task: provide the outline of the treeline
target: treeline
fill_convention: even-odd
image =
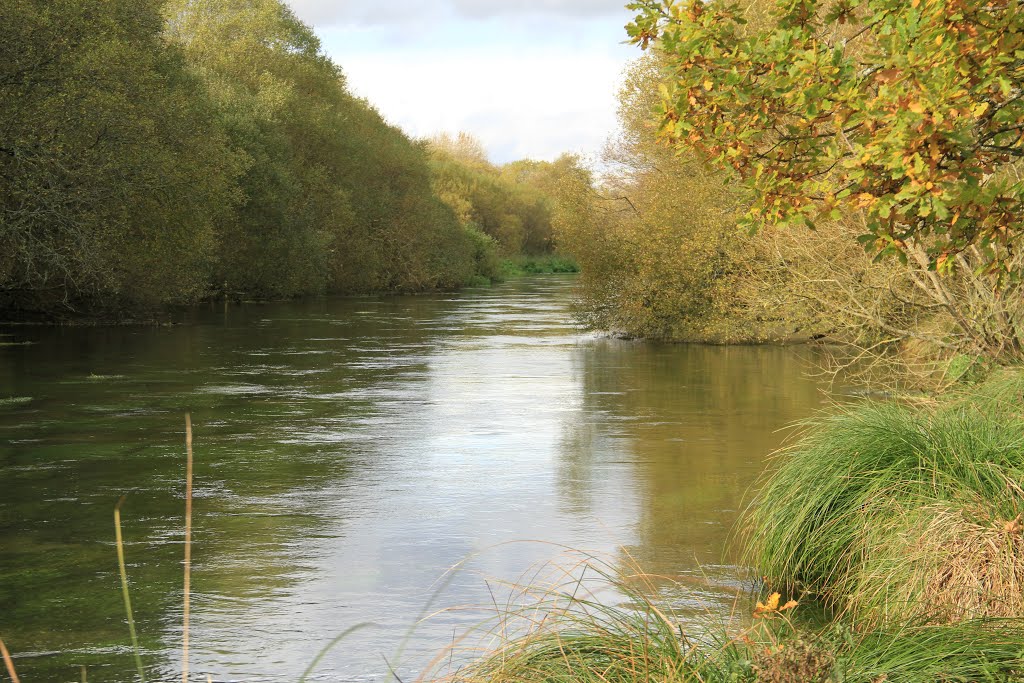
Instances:
[[[861,367],[867,358],[916,382],[953,381],[999,363],[1024,361],[1024,305],[1019,237],[1024,191],[1019,160],[1024,154],[1021,72],[1013,55],[1024,46],[1022,17],[1013,3],[962,2],[963,13],[951,18],[940,3],[920,6],[894,0],[872,5],[775,0],[744,0],[740,2],[637,2],[629,36],[648,53],[633,65],[620,92],[621,135],[608,145],[600,192],[558,236],[583,266],[584,311],[593,326],[658,339],[722,342],[743,342],[820,337],[846,344]]]
[[[0,310],[56,315],[117,313],[192,302],[211,295],[281,297],[328,292],[410,291],[454,287],[494,276],[499,254],[550,251],[553,202],[531,178],[542,165],[522,161],[523,181],[481,159],[470,160],[408,137],[347,89],[342,71],[323,54],[317,37],[280,0],[1,0],[0,13],[0,201]]]
[[[521,160],[499,167],[490,163],[480,142],[464,132],[455,136],[443,134],[429,140],[431,174],[435,193],[455,214],[465,230],[476,237],[477,243],[489,247],[478,252],[478,269],[481,274],[494,278],[501,276],[501,262],[512,257],[534,257],[550,255],[557,251],[554,236],[555,226],[565,218],[562,207],[570,197],[590,187],[590,177],[575,156],[566,154],[552,162]]]

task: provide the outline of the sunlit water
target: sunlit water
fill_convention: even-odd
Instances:
[[[199,681],[294,681],[333,637],[358,623],[370,622],[326,654],[309,680],[383,680],[391,663],[406,681],[506,594],[501,582],[520,580],[545,563],[570,563],[562,547],[597,553],[614,570],[658,574],[668,601],[685,613],[729,612],[746,579],[724,548],[745,494],[792,423],[811,415],[827,398],[808,373],[813,352],[803,348],[671,346],[616,340],[579,332],[571,323],[572,278],[549,276],[459,294],[217,307],[192,313],[187,324],[166,328],[6,328],[0,339],[0,629],[26,681],[74,681],[85,663],[91,681],[129,681],[134,677],[113,546],[112,508],[122,494],[132,596],[147,667],[169,679],[180,665],[184,481],[184,412],[191,409],[195,426],[196,482],[191,662]],[[447,610],[416,626],[424,612],[473,605],[483,610]]]

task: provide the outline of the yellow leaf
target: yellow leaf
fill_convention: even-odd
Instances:
[[[759,613],[772,612],[777,611],[781,597],[780,593],[777,592],[770,595],[766,603],[758,602],[755,609],[755,614]]]
[[[705,90],[709,91],[713,89],[714,84],[710,79],[704,81],[703,86]]]
[[[907,108],[912,112],[918,114],[924,113],[925,109],[924,105],[919,102],[912,102]]]

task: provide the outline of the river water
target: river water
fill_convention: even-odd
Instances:
[[[156,678],[172,678],[180,665],[184,483],[184,413],[193,412],[196,461],[191,663],[199,681],[295,681],[328,641],[354,625],[370,622],[327,652],[308,680],[384,680],[390,664],[407,681],[464,629],[481,621],[507,593],[502,582],[519,581],[577,561],[570,549],[592,553],[612,572],[649,572],[680,613],[728,613],[747,580],[725,547],[745,494],[793,423],[809,416],[829,399],[810,374],[814,352],[807,348],[671,346],[612,339],[580,332],[571,324],[572,277],[546,277],[457,294],[218,306],[190,313],[186,324],[165,328],[0,328],[0,630],[25,681],[71,681],[86,664],[90,681],[132,681],[134,668],[119,588],[112,511],[121,494],[132,599],[146,665]]]

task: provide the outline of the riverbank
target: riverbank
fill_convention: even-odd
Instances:
[[[618,608],[597,604],[569,593],[548,600],[545,607],[519,616],[532,624],[528,635],[509,641],[481,660],[454,673],[432,678],[435,683],[835,683],[931,683],[952,681],[1013,683],[1024,680],[1021,668],[1024,633],[1020,620],[976,621],[944,625],[909,623],[895,627],[857,630],[842,622],[815,629],[800,625],[799,606],[779,605],[777,593],[752,608],[754,623],[742,628],[726,626],[709,616],[704,632],[686,632],[671,611],[658,607],[648,597],[618,585],[634,600],[630,606]]]
[[[377,290],[318,295],[278,296],[259,297],[245,292],[220,293],[186,306],[167,306],[160,310],[68,309],[60,312],[53,310],[32,312],[0,310],[0,327],[45,326],[68,327],[92,327],[115,326],[158,327],[175,325],[190,311],[199,307],[234,306],[245,304],[276,304],[327,299],[353,299],[370,297],[427,296],[443,292],[456,292],[477,287],[488,287],[511,279],[542,275],[566,275],[579,273],[579,266],[570,257],[550,254],[546,255],[523,255],[506,258],[495,267],[492,276],[476,275],[455,287],[432,287],[420,289]],[[0,347],[5,344],[0,338]]]
[[[580,266],[574,259],[568,256],[555,254],[532,256],[524,255],[503,260],[501,266],[501,274],[503,278],[518,277],[545,274],[574,274],[580,272]]]
[[[964,387],[926,406],[875,401],[842,407],[805,423],[806,435],[771,462],[737,530],[746,563],[760,576],[760,600],[736,611],[754,618],[710,625],[701,633],[689,633],[656,599],[620,583],[615,587],[627,597],[627,608],[607,607],[565,593],[531,614],[527,635],[506,642],[453,681],[619,681],[794,683],[820,681],[933,683],[937,681],[1024,681],[1024,371],[1002,371],[980,386]],[[817,615],[825,608],[826,621],[803,618],[808,610]]]

